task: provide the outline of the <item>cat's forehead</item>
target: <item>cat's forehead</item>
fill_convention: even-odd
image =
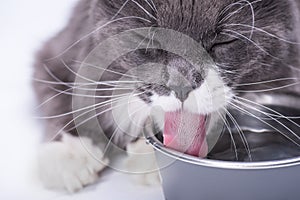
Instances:
[[[168,0],[170,1],[162,0],[157,0],[159,7],[157,15],[158,20],[158,24],[160,27],[172,29],[185,33],[189,35],[197,37],[197,33],[200,38],[202,34],[209,34],[209,32],[214,32],[215,26],[220,13],[225,7],[235,2],[231,0]]]
[[[245,27],[252,26],[254,21],[256,26],[265,26],[265,24],[277,24],[275,32],[280,26],[280,22],[290,19],[289,12],[285,12],[289,7],[288,1],[278,0],[190,0],[105,0],[93,0],[102,3],[98,6],[95,6],[93,20],[95,22],[102,21],[104,16],[99,13],[105,14],[107,19],[124,19],[115,24],[110,25],[110,33],[114,30],[117,32],[123,30],[148,26],[165,28],[175,30],[187,35],[200,42],[207,43],[214,40],[216,36],[224,27],[224,25],[233,24],[241,24]],[[242,27],[238,26],[235,30]],[[97,8],[101,10],[98,13]],[[113,30],[111,27],[116,27]],[[287,26],[289,24],[283,23]]]
[[[156,1],[159,8],[160,9],[164,12],[171,12],[174,14],[196,14],[204,16],[207,15],[213,14],[217,12],[227,6],[236,2],[238,1],[234,0],[185,0],[154,0],[155,3]],[[186,13],[181,13],[181,12],[185,12]]]

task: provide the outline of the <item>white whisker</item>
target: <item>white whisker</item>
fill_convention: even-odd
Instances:
[[[255,30],[266,34],[271,37],[278,39],[278,40],[286,42],[292,44],[300,44],[300,43],[287,40],[276,35],[266,31],[264,29],[252,26],[245,24],[225,24],[222,26],[239,26],[251,28]]]
[[[88,63],[75,60],[72,60],[77,63],[87,65],[85,66],[91,67],[102,70],[106,72],[110,72],[115,74],[120,75],[124,77],[127,77],[136,79],[137,77],[138,76],[129,75],[114,71],[106,68],[101,68],[103,67],[98,66]]]
[[[142,48],[139,47],[145,42],[145,40],[149,39],[146,37],[150,37],[151,33],[150,34],[151,30],[151,28],[155,25],[153,25],[150,27],[149,28],[147,36],[145,36],[143,40],[139,43],[135,49],[132,50],[135,51]],[[149,42],[148,43],[149,45]]]
[[[255,24],[255,14],[254,9],[252,5],[249,1],[245,1],[248,3],[251,10],[252,16],[252,27],[250,28],[252,28],[249,38],[251,39],[253,35]]]
[[[65,62],[61,59],[62,62],[67,69],[76,76],[77,76],[87,81],[97,84],[99,83],[103,83],[103,81],[99,82],[88,78],[79,74],[74,71],[69,67],[67,66]],[[107,83],[136,83],[141,82],[136,80],[134,81],[104,81]],[[122,73],[119,74],[123,75]]]
[[[146,49],[146,53],[148,49],[150,45],[150,43],[153,47],[153,42],[155,34],[155,32],[153,32],[152,36],[148,43]],[[151,44],[151,42],[152,42],[152,43]]]
[[[299,67],[296,67],[291,65],[287,65],[290,69],[294,70],[299,73],[300,71]]]
[[[246,40],[251,43],[263,52],[275,59],[279,60],[280,59],[276,57],[267,52],[264,48],[260,46],[252,40],[245,36],[246,35],[241,34],[236,31],[231,30],[227,29],[223,29],[223,32],[220,34],[228,34],[225,32],[230,32],[237,35],[242,38]]]
[[[276,114],[276,115],[269,113],[268,113],[261,111],[262,112],[265,114],[267,115],[265,116],[271,117],[269,116],[276,117],[281,119],[285,119],[292,123],[296,126],[300,128],[300,125],[295,122],[292,120],[290,119],[300,119],[300,117],[291,117],[282,115],[282,114],[275,110],[268,107],[255,102],[241,97],[236,96],[236,98],[247,102],[263,108],[270,111],[271,112]]]
[[[67,127],[73,123],[77,119],[97,109],[101,108],[101,106],[97,106],[99,107],[96,107],[90,110],[86,111],[85,112],[78,115],[79,116],[74,117],[68,122],[54,135],[50,141],[54,140],[57,136],[61,134],[65,129]],[[75,129],[75,128],[80,126],[90,120],[103,114],[116,108],[117,108],[116,105],[115,107],[111,107],[99,113],[98,113],[94,116],[90,117],[82,122],[78,124],[76,124],[76,126],[71,128],[68,130],[66,131],[69,131]],[[120,105],[118,106],[120,107],[124,105],[122,104]]]
[[[45,100],[36,107],[35,109],[38,109],[45,105],[47,103],[59,96],[63,94],[63,92],[59,92],[59,93],[52,96]],[[67,91],[73,90],[73,88],[69,88],[65,90],[63,91],[65,92],[69,92]]]
[[[89,82],[95,83],[97,82],[84,76],[74,71],[65,63],[63,59],[60,59],[63,64],[71,73],[75,75],[75,77],[79,77]]]
[[[291,130],[291,129],[281,122],[273,117],[267,114],[267,113],[260,110],[254,107],[240,101],[236,100],[233,100],[237,103],[241,104],[241,105],[256,111],[260,113],[265,115],[279,124],[287,130],[294,136],[299,140],[300,140],[300,136],[299,136]]]
[[[290,84],[278,87],[271,88],[269,89],[253,90],[236,90],[236,92],[245,93],[257,93],[268,92],[277,90],[284,89],[290,87],[295,86],[300,84],[300,82],[298,82],[296,83]]]
[[[64,85],[69,87],[71,85],[75,85],[74,82],[60,82],[52,81],[44,80],[36,78],[32,78],[33,81],[47,84],[56,85]],[[81,84],[83,84],[82,82]]]
[[[140,4],[134,0],[130,0],[133,2],[140,8],[150,17],[156,20],[158,19],[155,17],[146,9]]]
[[[35,78],[34,78],[31,80],[38,82],[53,85],[62,85],[70,87],[75,86],[85,86],[102,85],[111,87],[115,87],[124,86],[125,88],[125,85],[115,84],[118,82],[126,84],[141,83],[143,82],[139,81],[130,81],[132,82],[124,81],[102,81],[93,83],[75,82],[60,82],[44,80]],[[128,87],[127,85],[126,87]]]
[[[281,78],[279,79],[269,80],[257,82],[248,83],[236,84],[235,83],[234,87],[243,86],[259,85],[262,84],[273,83],[285,81],[289,81],[293,80],[295,81],[299,79],[297,78]]]
[[[217,67],[218,66],[217,70],[222,73],[233,74],[239,73],[241,70],[233,70],[229,69],[231,67],[222,64],[216,63]],[[225,68],[226,68],[228,69],[224,69]]]
[[[127,94],[115,95],[111,95],[107,96],[103,95],[104,96],[96,95],[80,94],[73,92],[68,92],[64,91],[51,87],[54,91],[61,92],[64,94],[72,96],[84,97],[91,98],[102,99],[111,98],[115,98],[122,97],[128,95],[128,92]]]
[[[77,113],[78,112],[79,112],[92,108],[89,112],[93,110],[94,108],[95,110],[95,107],[99,108],[104,107],[123,98],[125,97],[120,97],[118,98],[110,99],[106,101],[102,102],[92,105],[82,108],[69,112],[61,114],[56,115],[48,116],[37,117],[37,119],[51,119],[58,118],[66,116]],[[100,106],[102,107],[99,107]]]
[[[232,143],[234,149],[236,160],[238,160],[238,155],[236,143],[234,139],[233,134],[227,120],[220,114],[221,113],[217,111],[218,113],[218,114],[224,123],[226,127],[229,132]],[[227,110],[225,107],[224,110]]]
[[[103,152],[103,157],[104,157],[110,146],[113,140],[113,139],[117,133],[118,129],[119,130],[117,126],[112,134],[106,146],[105,147],[104,151]],[[134,114],[140,111],[146,107],[145,105],[135,111],[129,114],[128,118],[129,116],[129,118]],[[119,126],[124,123],[127,122],[125,121],[129,119],[126,119],[124,120],[118,124]]]
[[[47,73],[56,81],[62,84],[63,85],[67,86],[68,87],[71,85],[63,81],[53,74],[49,68],[48,68],[46,64],[43,65],[43,66]]]
[[[121,87],[117,88],[84,88],[78,87],[75,89],[85,91],[96,91],[94,92],[103,91],[108,91],[123,90],[131,90],[135,88],[131,87],[127,87],[119,88]]]
[[[153,5],[154,9],[156,12],[157,14],[158,11],[156,6],[153,1],[154,0],[150,0],[151,4]]]
[[[237,2],[236,2],[229,5],[224,8],[220,13],[220,15],[224,14],[227,11],[233,7],[237,5],[240,5],[240,7],[236,10],[235,11],[230,13],[226,16],[222,18],[219,22],[219,24],[220,24],[227,20],[236,14],[240,12],[244,8],[249,6],[251,10],[252,16],[252,25],[254,28],[255,24],[255,15],[253,5],[254,4],[262,1],[263,0],[259,0],[251,2],[250,2],[246,0],[242,0]],[[246,3],[246,5],[242,4],[242,2]],[[253,35],[250,35],[250,39],[252,36]]]
[[[57,94],[56,94],[44,101],[34,109],[38,109],[55,98],[63,94],[65,93],[63,92],[68,92],[68,91],[76,89],[80,90],[95,91],[106,91],[123,90],[129,90],[134,88],[128,87],[116,88],[118,87],[113,85],[107,84],[98,84],[100,83],[93,84],[95,83],[89,84],[85,84],[81,83],[79,84],[73,84],[77,86],[67,86],[71,88],[69,88],[65,90],[59,90],[61,91]],[[87,86],[92,86],[95,85],[103,85],[111,87],[114,87],[112,88],[99,89],[87,88],[81,88]],[[57,82],[41,81],[44,83],[50,84],[55,84]],[[59,83],[59,85],[63,85],[61,84]],[[53,90],[53,87],[49,87],[52,88]]]
[[[232,8],[237,5],[240,5],[241,7],[242,3],[241,2],[243,1],[239,1],[234,3],[233,3],[227,6],[222,10],[221,9],[220,15],[222,15],[226,12]],[[239,8],[239,9],[235,11],[224,17],[222,18],[224,19],[220,20],[220,24],[221,23],[224,21],[225,21],[232,16],[232,13],[234,13],[234,14],[238,12],[238,10],[242,9],[242,7]]]
[[[130,0],[126,0],[120,8],[116,13],[111,19],[112,20],[114,20],[120,13]]]
[[[265,124],[279,133],[290,141],[296,145],[300,147],[300,144],[295,141],[292,139],[287,135],[278,129],[267,122],[261,119],[252,113],[244,109],[239,106],[236,105],[236,104],[229,102],[230,105],[240,111],[246,114],[255,118]]]
[[[97,117],[107,112],[117,108],[120,107],[124,106],[125,105],[129,103],[127,101],[126,103],[120,104],[116,106],[112,107],[109,108],[105,110],[95,114],[95,115],[88,118],[84,120],[78,124],[76,124],[76,126],[69,129],[67,130],[70,131],[84,124],[92,119]],[[141,100],[134,100],[136,101],[131,101],[131,103],[137,102]],[[73,118],[75,119],[71,121],[73,121],[77,118]],[[97,107],[96,109],[98,109]],[[64,128],[66,128],[65,126]]]
[[[98,31],[99,31],[103,28],[115,22],[127,19],[137,19],[151,23],[151,21],[147,19],[141,17],[135,16],[128,16],[120,18],[119,18],[109,21],[102,25],[96,28],[96,29],[85,35],[83,37],[78,40],[74,42],[68,47],[59,54],[54,57],[45,60],[47,61],[55,59],[61,56],[71,49],[76,45],[82,41],[88,38],[92,35]]]
[[[246,150],[249,158],[250,160],[251,161],[252,161],[252,157],[250,148],[246,138],[243,132],[243,131],[239,125],[236,120],[229,111],[225,110],[225,111],[230,118],[237,130],[239,135]]]
[[[154,7],[148,0],[144,0],[153,11],[156,12],[155,8]]]

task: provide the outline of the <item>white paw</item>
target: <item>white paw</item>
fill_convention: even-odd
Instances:
[[[127,151],[128,157],[125,162],[128,172],[133,175],[132,176],[135,182],[136,182],[143,185],[160,185],[161,183],[159,172],[153,148],[149,145],[146,144],[146,140],[144,139],[140,139],[136,142],[132,143],[127,146]]]
[[[38,163],[39,173],[41,180],[46,187],[53,189],[65,189],[70,192],[74,192],[79,190],[83,188],[83,186],[93,183],[97,180],[98,176],[98,172],[100,171],[108,165],[109,161],[107,158],[103,158],[103,153],[100,148],[96,147],[89,138],[79,137],[81,138],[75,137],[65,134],[61,142],[54,142],[43,145],[39,153],[38,158]]]

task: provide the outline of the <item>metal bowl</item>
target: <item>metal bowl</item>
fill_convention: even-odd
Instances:
[[[231,112],[238,122],[245,134],[252,152],[250,157],[245,149],[242,140],[233,151],[228,133],[224,128],[224,133],[208,157],[210,159],[202,159],[183,154],[167,148],[162,143],[155,135],[155,130],[148,126],[145,129],[145,134],[149,143],[156,149],[157,162],[160,169],[164,193],[167,200],[183,200],[181,199],[193,200],[296,200],[300,198],[300,148],[297,144],[297,135],[289,134],[289,129],[295,133],[300,135],[299,120],[296,116],[300,116],[300,103],[299,98],[290,96],[263,95],[259,97],[251,98],[256,102],[266,107],[259,106],[256,111],[255,117],[243,114],[234,110]],[[267,107],[288,116],[290,118],[274,118],[275,114],[268,117],[263,114]],[[232,123],[231,126],[231,132],[235,138],[239,138],[239,132]],[[262,121],[269,120],[267,124]],[[262,115],[257,119],[258,114]]]

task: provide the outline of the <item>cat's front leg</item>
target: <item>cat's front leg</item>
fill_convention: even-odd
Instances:
[[[127,155],[128,155],[125,161],[126,168],[135,182],[142,185],[160,186],[161,182],[158,165],[157,164],[154,149],[150,145],[146,144],[146,139],[142,138],[138,139],[138,140],[127,145],[126,150],[127,148]]]
[[[47,188],[68,190],[70,192],[74,192],[80,190],[85,186],[94,183],[98,178],[99,172],[105,168],[109,163],[108,158],[103,157],[103,152],[100,147],[93,144],[91,139],[84,137],[75,137],[65,133],[60,141],[43,144],[40,150],[38,158],[38,166],[40,178],[42,182]]]

